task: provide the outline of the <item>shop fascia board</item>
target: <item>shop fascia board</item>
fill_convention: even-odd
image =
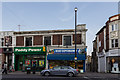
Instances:
[[[42,52],[38,53],[37,51],[37,53],[33,52],[34,53],[30,52],[32,53],[27,52],[29,53],[21,52],[15,52],[16,55],[24,55],[28,54],[29,56],[29,54],[36,55],[34,54],[39,54],[43,55],[47,53],[46,52]]]

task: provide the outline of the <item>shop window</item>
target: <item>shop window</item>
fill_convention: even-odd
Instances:
[[[26,45],[27,46],[32,46],[32,37],[26,37],[26,43],[25,41]]]
[[[71,36],[64,36],[64,46],[71,46]]]
[[[51,45],[51,36],[46,36],[48,37],[44,37],[44,45],[45,45],[48,46],[46,45]]]

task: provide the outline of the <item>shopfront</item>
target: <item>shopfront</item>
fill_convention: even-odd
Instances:
[[[36,66],[36,71],[39,71],[45,69],[46,65],[46,47],[15,47],[14,50],[15,58],[15,62],[14,66],[16,71],[20,70],[21,71],[25,71],[26,67],[31,67],[32,70],[33,66],[33,62],[35,62]]]
[[[120,56],[110,56],[112,57],[108,57],[106,58],[107,62],[107,71],[113,73],[120,73]]]
[[[55,49],[51,51],[50,51],[48,56],[47,57],[48,62],[49,64],[49,68],[53,68],[55,66],[70,66],[74,68],[75,68],[75,59],[74,61],[75,55],[75,50],[73,49]],[[85,73],[85,65],[86,55],[84,54],[80,54],[79,49],[77,49],[77,69],[79,70],[83,70]]]
[[[2,59],[3,62],[1,63],[6,62],[7,62],[8,67],[7,65],[8,71],[10,68],[11,65],[12,67],[12,58],[13,48],[8,48],[10,47],[6,48],[3,48],[3,57],[2,55],[3,59],[2,57],[3,61]]]
[[[0,48],[0,71],[2,68],[2,56],[3,50],[4,49]]]

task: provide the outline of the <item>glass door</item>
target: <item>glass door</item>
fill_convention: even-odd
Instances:
[[[23,56],[19,55],[18,62],[18,70],[22,70],[23,64]]]

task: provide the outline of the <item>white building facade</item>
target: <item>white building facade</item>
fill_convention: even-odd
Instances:
[[[118,14],[119,15],[115,15],[109,18],[109,20],[107,21],[105,26],[98,32],[96,36],[97,36],[97,47],[98,63],[98,72],[107,72],[116,73],[120,73],[120,43],[119,45],[120,41],[120,15]]]

